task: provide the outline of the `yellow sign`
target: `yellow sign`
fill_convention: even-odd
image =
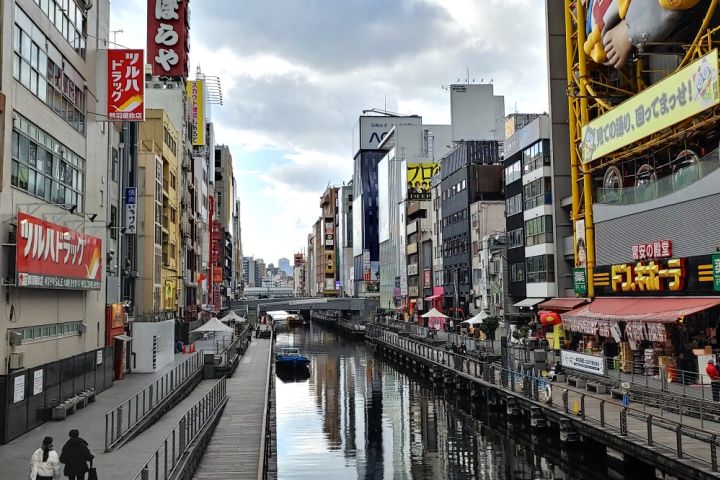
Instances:
[[[674,291],[683,291],[686,270],[684,259],[669,259],[667,263],[667,268],[653,261],[646,263],[639,262],[635,265],[628,264],[612,265],[610,274],[612,292],[655,292],[663,290]]]
[[[587,163],[598,159],[623,147],[686,119],[720,103],[720,93],[718,87],[718,51],[714,50],[710,53],[625,101],[613,109],[590,122],[582,130],[582,162]]]
[[[438,163],[407,163],[407,196],[408,200],[431,200],[431,189],[430,185],[432,177],[441,171]]]
[[[193,146],[200,146],[205,145],[205,130],[204,107],[205,100],[204,95],[204,80],[197,80],[195,81],[187,81],[186,86],[186,92],[190,110],[189,114],[191,119],[190,132]]]

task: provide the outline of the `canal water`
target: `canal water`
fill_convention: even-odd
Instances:
[[[460,398],[433,388],[419,378],[407,374],[374,353],[364,342],[352,340],[313,323],[277,334],[277,346],[294,345],[312,360],[310,370],[276,378],[277,458],[279,479],[487,479],[574,479],[651,478],[645,470],[641,477],[608,466],[608,457],[595,454],[586,444],[581,448],[566,452],[551,436],[533,436],[525,424],[510,425],[503,416],[473,407],[466,397]]]

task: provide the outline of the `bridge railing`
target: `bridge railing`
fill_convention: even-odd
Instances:
[[[518,371],[505,368],[496,362],[490,363],[476,358],[458,354],[401,336],[376,325],[369,325],[365,338],[373,338],[395,348],[424,359],[441,367],[455,372],[473,381],[505,391],[518,398],[525,398],[565,414],[576,416],[588,424],[621,437],[627,437],[640,441],[649,448],[663,447],[677,459],[693,459],[710,468],[714,472],[718,471],[717,449],[719,445],[718,433],[667,418],[663,418],[662,412],[656,409],[645,410],[614,402],[598,396],[560,386],[539,375],[537,371]],[[658,432],[670,432],[670,435],[658,435]]]

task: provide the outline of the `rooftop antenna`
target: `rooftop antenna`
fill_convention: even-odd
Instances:
[[[112,30],[109,32],[113,34],[113,43],[116,43],[118,33],[124,33],[123,29],[120,29],[116,30]]]

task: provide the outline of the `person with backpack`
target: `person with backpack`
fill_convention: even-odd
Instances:
[[[59,480],[61,473],[60,461],[57,452],[54,450],[52,437],[47,436],[43,440],[42,447],[37,449],[32,455],[30,463],[30,480]]]
[[[65,465],[63,474],[70,480],[85,480],[85,473],[89,472],[88,461],[92,466],[92,461],[94,457],[89,451],[88,444],[85,440],[79,437],[79,432],[76,428],[69,431],[69,438],[63,447],[60,457],[60,461]]]

